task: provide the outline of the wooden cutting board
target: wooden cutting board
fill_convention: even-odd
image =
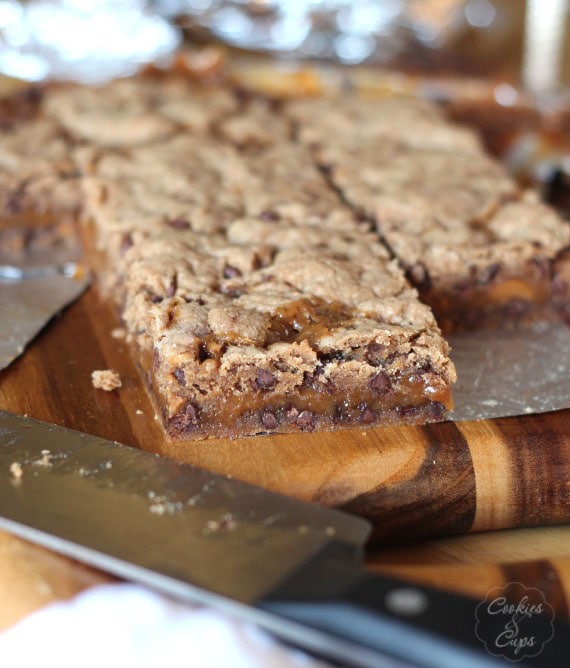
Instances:
[[[419,542],[421,538],[491,529],[562,523],[570,519],[570,411],[500,420],[306,434],[265,436],[243,439],[170,443],[166,440],[125,342],[112,337],[111,331],[120,324],[113,310],[99,299],[93,287],[74,304],[57,316],[12,366],[0,373],[0,408],[74,428],[169,456],[300,498],[342,508],[370,518],[375,525],[374,546],[368,559],[371,568],[482,597],[490,587],[516,579],[547,592],[558,614],[566,617],[570,606],[570,527],[491,533],[501,549],[485,553],[483,534]],[[0,630],[47,603],[67,597],[91,585],[111,581],[110,577],[0,532]],[[120,373],[124,387],[111,393],[94,389],[91,383],[91,371],[111,367]],[[523,564],[497,564],[527,559]]]
[[[374,539],[382,542],[490,529],[560,523],[570,521],[570,411],[489,421],[438,424],[423,426],[264,436],[235,440],[221,439],[171,443],[166,440],[138,372],[129,355],[126,343],[113,337],[110,332],[120,324],[112,308],[99,299],[93,287],[82,298],[54,320],[19,360],[0,374],[0,408],[63,425],[165,455],[303,499],[341,508],[371,519],[375,526]],[[112,392],[97,390],[91,384],[91,371],[110,368],[120,372],[124,387]]]

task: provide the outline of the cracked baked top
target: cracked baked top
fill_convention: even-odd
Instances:
[[[446,330],[504,324],[545,317],[556,317],[568,301],[568,285],[561,277],[570,240],[570,227],[554,211],[540,202],[537,192],[523,190],[501,164],[485,154],[474,132],[449,123],[435,105],[411,99],[389,98],[370,100],[345,97],[333,100],[302,100],[290,102],[286,111],[293,124],[298,141],[309,148],[315,160],[344,200],[367,216],[420,292],[422,299],[433,307],[439,322]]]

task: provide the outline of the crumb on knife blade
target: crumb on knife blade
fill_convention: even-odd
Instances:
[[[21,479],[23,475],[23,469],[20,463],[18,462],[13,462],[10,466],[9,471],[13,478],[17,480]]]

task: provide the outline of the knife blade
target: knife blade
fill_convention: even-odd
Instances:
[[[282,638],[319,655],[357,666],[498,666],[504,663],[486,653],[474,632],[477,601],[363,572],[362,557],[370,523],[345,513],[292,499],[245,483],[86,434],[0,411],[0,528],[129,580],[137,581],[182,600],[206,603],[253,621]],[[563,666],[570,650],[570,633],[558,622],[554,639],[528,665]],[[402,597],[416,607],[393,604]]]
[[[26,346],[58,312],[82,294],[89,283],[89,278],[81,272],[79,265],[74,261],[66,249],[56,247],[25,253],[20,257],[0,255],[0,312],[3,316],[0,320],[0,369],[5,368],[24,351]]]

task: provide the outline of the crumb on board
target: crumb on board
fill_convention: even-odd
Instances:
[[[140,409],[138,409],[135,411],[136,415],[143,415],[144,413],[145,412]]]
[[[95,388],[107,391],[112,391],[122,386],[122,382],[119,375],[116,371],[109,369],[104,370],[96,370],[92,372],[91,377],[92,383]]]
[[[34,464],[41,466],[50,466],[52,462],[51,461],[52,456],[50,451],[45,449],[41,451],[41,458],[34,462]]]
[[[13,462],[10,466],[9,471],[13,478],[17,480],[21,479],[23,475],[23,469],[20,463],[18,462]]]
[[[111,330],[111,337],[115,339],[125,339],[127,333],[125,328],[123,327],[117,327]]]

